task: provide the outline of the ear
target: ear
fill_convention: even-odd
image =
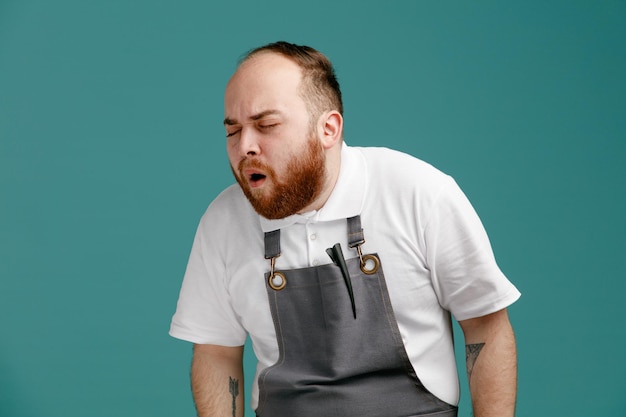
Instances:
[[[318,134],[324,149],[329,149],[331,148],[341,141],[343,130],[343,119],[340,113],[334,110],[332,110],[321,114],[318,125]]]

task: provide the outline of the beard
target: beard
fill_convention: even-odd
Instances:
[[[257,213],[268,219],[280,219],[298,213],[312,203],[321,193],[326,176],[325,169],[325,154],[319,143],[314,137],[310,137],[305,150],[303,154],[293,157],[289,162],[283,179],[279,180],[273,168],[254,159],[243,159],[238,165],[236,172],[231,168],[236,179],[245,195]],[[251,188],[243,173],[244,169],[255,168],[262,170],[266,175],[266,181],[271,188],[271,190]]]

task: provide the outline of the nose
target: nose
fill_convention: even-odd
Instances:
[[[259,155],[261,150],[257,136],[253,129],[247,129],[243,128],[240,134],[239,149],[240,157],[246,157]]]

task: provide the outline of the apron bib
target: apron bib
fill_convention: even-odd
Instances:
[[[267,292],[279,348],[279,358],[276,364],[265,369],[259,376],[259,403],[256,413],[258,417],[349,417],[399,417],[422,416],[457,417],[457,408],[438,399],[423,386],[408,359],[390,301],[383,270],[377,254],[361,255],[360,245],[364,242],[359,216],[348,219],[349,247],[357,249],[359,256],[345,261],[338,244],[328,251],[334,263],[320,266],[288,270],[274,271],[275,260],[280,254],[280,230],[265,234],[266,258],[271,260],[271,271],[265,275]]]

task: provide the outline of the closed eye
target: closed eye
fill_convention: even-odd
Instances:
[[[228,138],[233,136],[240,132],[240,130],[238,130],[231,132],[227,132],[226,137]]]

